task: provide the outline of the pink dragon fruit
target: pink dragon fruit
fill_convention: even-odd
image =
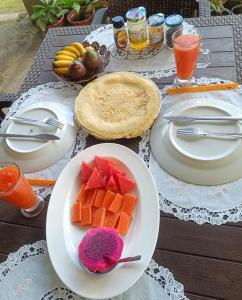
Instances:
[[[89,229],[81,242],[79,246],[79,258],[81,263],[89,270],[93,272],[97,272],[101,273],[106,271],[112,268],[113,264],[117,262],[120,258],[122,253],[123,247],[123,240],[119,236],[119,235],[114,229],[102,227],[93,229]]]

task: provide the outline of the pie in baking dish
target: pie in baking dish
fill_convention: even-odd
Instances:
[[[79,125],[92,135],[99,139],[103,139],[108,140],[122,138],[132,138],[140,135],[152,125],[159,112],[160,106],[160,96],[158,88],[152,81],[134,73],[124,72],[117,72],[104,75],[90,83],[82,89],[75,102],[75,117]]]

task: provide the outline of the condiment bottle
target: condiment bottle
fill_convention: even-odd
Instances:
[[[112,18],[113,29],[114,35],[114,40],[117,48],[123,49],[127,46],[128,40],[128,38],[126,28],[124,22],[124,18],[120,16],[117,16]]]
[[[146,47],[147,43],[147,26],[146,13],[146,9],[143,7],[140,7],[129,10],[126,14],[128,31],[129,39],[131,47],[135,49],[142,49]]]
[[[169,15],[165,20],[165,42],[167,47],[169,48],[173,48],[172,41],[172,37],[173,33],[177,31],[179,29],[183,27],[183,17],[180,15]]]
[[[162,13],[158,13],[158,14],[153,15],[148,18],[148,22],[149,42],[149,46],[160,49],[163,48],[164,44],[164,25],[165,17]]]

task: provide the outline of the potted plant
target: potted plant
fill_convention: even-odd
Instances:
[[[31,18],[32,20],[36,22],[36,24],[40,29],[41,31],[45,32],[51,27],[62,27],[64,23],[64,16],[68,11],[68,10],[64,8],[55,0],[40,0],[40,4],[36,5],[33,6],[33,12]]]
[[[219,15],[229,15],[231,14],[230,10],[224,7],[224,4],[228,1],[226,0],[210,0],[210,6],[212,15],[218,16]]]
[[[72,10],[68,13],[67,18],[69,24],[73,26],[77,26],[90,25],[92,21],[95,14],[96,8],[100,8],[101,3],[103,3],[103,1],[97,0],[62,0],[63,2],[67,2],[72,3],[71,8],[72,6]]]

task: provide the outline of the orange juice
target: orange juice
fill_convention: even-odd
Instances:
[[[199,36],[193,35],[183,35],[176,37],[173,44],[173,47],[175,59],[176,64],[177,76],[179,79],[186,80],[192,77],[195,69],[198,56],[200,52],[200,41]]]
[[[20,208],[27,209],[33,207],[36,203],[36,197],[30,185],[24,176],[16,165],[11,163],[6,163],[4,164],[0,164],[0,199],[8,202]]]

